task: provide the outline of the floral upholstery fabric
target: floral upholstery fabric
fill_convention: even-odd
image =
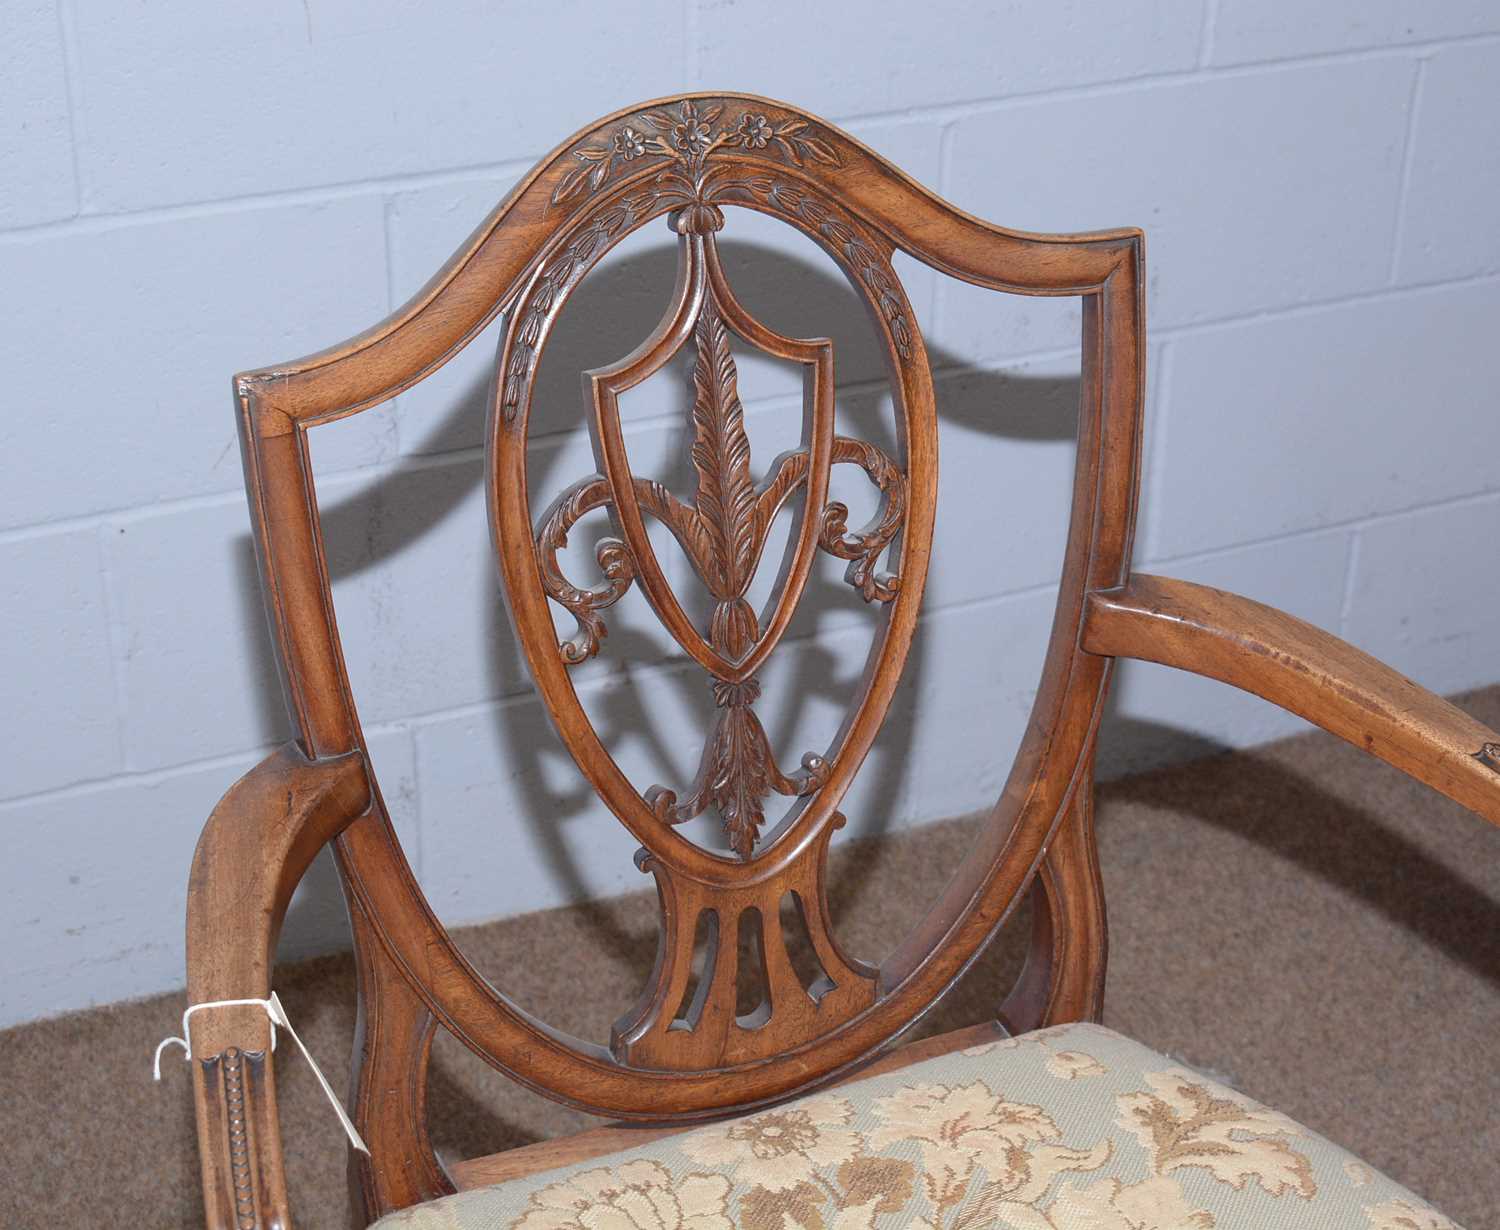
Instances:
[[[1343,1230],[1457,1230],[1454,1223],[1353,1156],[1280,1114],[1098,1025],[1070,1025],[998,1041],[837,1087],[761,1113],[686,1132],[626,1152],[403,1210],[378,1221],[379,1230],[676,1230],[818,1230],[882,1230],[903,1226],[928,1230]]]

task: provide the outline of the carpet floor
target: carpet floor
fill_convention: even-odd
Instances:
[[[1500,832],[1354,749],[1317,733],[1106,784],[1100,789],[1099,832],[1112,934],[1106,1023],[1232,1084],[1343,1144],[1434,1202],[1471,1230],[1500,1226]],[[158,1039],[176,1030],[182,995],[168,995],[31,1024],[0,1035],[0,1226],[21,1229],[103,1225],[168,1228],[202,1226],[188,1072],[174,1061],[161,1085],[151,1083],[149,1056]],[[459,941],[483,971],[541,1017],[585,1037],[606,1037],[609,1021],[632,1001],[654,953],[654,896],[638,895],[594,905],[549,911],[463,930]],[[879,956],[922,914],[971,839],[974,821],[961,819],[840,848],[833,878],[841,936],[858,956]],[[431,1085],[433,1133],[445,1157],[477,1156],[586,1126],[588,1119],[523,1091],[440,1038]],[[277,1066],[289,1175],[299,1227],[330,1230],[347,1225],[343,1138],[307,1067],[293,1055]],[[278,970],[278,989],[306,1041],[341,1089],[353,1026],[353,975],[348,957],[327,957]],[[988,1018],[1019,967],[1027,922],[1020,916],[924,1025],[924,1033],[948,1030]],[[1475,716],[1500,727],[1500,686],[1457,698]]]

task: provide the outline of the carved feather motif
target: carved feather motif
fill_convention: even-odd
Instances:
[[[773,522],[787,499],[809,481],[810,452],[807,446],[778,458],[764,484],[758,488],[751,474],[751,449],[723,305],[712,291],[703,298],[693,325],[691,461],[698,481],[691,504],[679,499],[656,481],[631,478],[638,506],[670,529],[715,602],[708,634],[709,644],[725,663],[739,665],[761,642],[758,613],[745,597]],[[804,756],[800,771],[783,774],[754,706],[761,688],[753,676],[731,683],[729,670],[710,666],[717,710],[706,740],[696,778],[683,799],[664,787],[653,787],[644,797],[663,824],[681,824],[714,807],[736,854],[752,859],[765,819],[764,801],[774,792],[789,797],[810,795],[827,781],[832,767],[817,755]],[[601,612],[619,600],[640,574],[627,544],[607,537],[596,551],[604,582],[588,589],[567,581],[556,561],[570,529],[583,514],[611,503],[609,482],[596,474],[567,490],[537,528],[538,560],[545,592],[576,615],[579,630],[561,645],[564,660],[573,665],[597,653],[606,629]],[[850,562],[845,578],[868,601],[890,602],[899,591],[899,578],[875,571],[905,520],[906,476],[876,445],[834,435],[830,462],[859,466],[885,497],[873,522],[857,531],[847,529],[848,508],[834,500],[804,514],[818,519],[815,541],[820,549]],[[823,218],[828,225],[844,228],[844,222]]]
[[[709,548],[705,580],[716,598],[725,601],[740,597],[749,585],[757,543],[756,510],[757,494],[750,470],[750,444],[745,428],[743,407],[738,394],[736,366],[729,345],[727,328],[715,304],[709,299],[695,326],[696,360],[693,370],[694,402],[692,413],[695,435],[690,456],[699,477],[695,502]]]

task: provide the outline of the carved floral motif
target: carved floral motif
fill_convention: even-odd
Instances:
[[[554,206],[584,194],[591,194],[604,185],[619,163],[630,163],[639,158],[666,158],[691,189],[710,154],[723,146],[776,157],[798,166],[808,159],[834,167],[842,163],[833,145],[811,130],[807,121],[799,118],[774,120],[763,111],[747,110],[737,116],[726,116],[724,103],[703,104],[689,98],[674,106],[657,109],[635,116],[614,131],[605,143],[585,146],[573,152],[578,164],[561,177],[550,198]]]
[[[837,168],[843,163],[836,149],[801,118],[774,119],[761,111],[746,111],[735,121],[725,118],[722,102],[702,107],[689,98],[676,105],[636,115],[612,133],[606,143],[586,146],[573,153],[581,162],[560,179],[551,196],[552,205],[600,190],[618,165],[631,165],[642,159],[666,159],[640,189],[603,207],[563,246],[545,259],[533,287],[525,298],[502,382],[501,409],[506,424],[512,423],[534,371],[538,347],[550,311],[618,235],[663,210],[685,211],[679,230],[718,230],[724,222],[715,202],[748,204],[794,220],[823,238],[841,254],[851,274],[862,282],[885,319],[902,360],[913,357],[913,332],[906,300],[885,253],[853,219],[797,183],[769,174],[734,177],[734,163],[710,164],[713,153],[728,148],[802,167],[809,160]]]

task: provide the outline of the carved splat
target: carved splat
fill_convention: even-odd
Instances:
[[[930,373],[909,304],[890,266],[894,248],[884,231],[806,174],[816,158],[817,125],[778,108],[765,107],[766,146],[736,106],[657,107],[675,126],[647,131],[630,118],[567,151],[579,174],[549,182],[551,233],[508,305],[490,425],[489,512],[505,593],[537,690],[582,773],[643,848],[636,862],[656,879],[662,908],[659,957],[635,1008],[617,1023],[611,1047],[619,1071],[738,1072],[771,1061],[790,1044],[840,1036],[880,1005],[883,984],[877,972],[842,953],[833,935],[825,888],[825,852],[842,818],[837,810],[885,718],[913,635],[931,548],[937,440]],[[585,403],[598,471],[574,482],[537,518],[528,489],[527,446],[536,367],[559,313],[582,278],[624,236],[663,213],[678,238],[677,283],[659,323],[629,356],[583,375]],[[827,339],[786,337],[754,318],[737,300],[720,263],[715,236],[738,209],[768,214],[799,229],[838,263],[866,310],[889,367],[900,455],[835,431],[833,346]],[[581,705],[569,669],[602,652],[615,604],[634,588],[704,676],[715,704],[693,779],[642,790],[621,771]],[[760,716],[761,669],[786,633],[820,553],[845,561],[845,580],[864,601],[878,606],[866,674],[832,739],[794,767],[778,763]],[[618,401],[679,357],[689,360],[692,491],[675,491],[632,470]],[[753,350],[797,365],[805,378],[799,445],[757,465],[736,359]],[[613,529],[593,549],[600,573],[584,582],[564,571],[560,554],[583,517],[607,514]],[[858,467],[880,494],[875,516],[860,528],[828,490],[835,465]],[[749,599],[778,515],[793,518],[769,600],[753,607]],[[657,553],[680,552],[708,597],[707,611],[689,616]],[[714,814],[727,833],[727,853],[704,849],[681,832],[683,821]],[[736,988],[762,991],[758,1010],[735,1012]],[[787,894],[802,967],[800,971],[782,929]],[[556,636],[555,609],[570,611],[577,628]],[[702,974],[694,974],[695,936],[707,936]],[[687,145],[668,148],[679,122]],[[687,132],[696,121],[708,126],[701,140]]]
[[[774,646],[794,611],[816,548],[850,561],[845,577],[867,601],[892,601],[899,589],[899,578],[877,572],[877,562],[901,528],[906,509],[905,476],[876,445],[833,435],[831,343],[781,337],[750,316],[732,295],[719,263],[713,233],[724,221],[718,210],[708,206],[674,220],[682,235],[683,261],[674,303],[653,337],[619,364],[588,375],[604,472],[573,485],[547,510],[535,534],[545,592],[575,615],[579,630],[560,645],[564,661],[575,664],[596,654],[607,629],[601,613],[638,581],[668,628],[710,674],[716,708],[696,779],[685,795],[657,785],[644,796],[659,820],[674,826],[715,808],[733,849],[743,860],[752,857],[765,820],[764,802],[774,793],[796,798],[812,794],[827,780],[829,765],[811,752],[793,774],[781,772],[754,706],[761,692],[753,673]],[[659,483],[630,474],[619,423],[618,396],[657,371],[688,343],[693,347],[691,460],[697,479],[692,503],[683,502]],[[731,332],[772,354],[806,364],[810,374],[809,442],[777,459],[763,485],[752,479],[751,450],[730,340]],[[775,518],[789,497],[805,486],[810,494],[790,566],[766,626],[747,598]],[[706,638],[692,625],[662,573],[643,527],[642,513],[651,514],[669,529],[714,601]],[[621,528],[621,537],[601,540],[595,552],[605,582],[585,589],[567,580],[556,561],[570,529],[584,514],[608,508]],[[826,500],[829,467],[838,461],[860,465],[884,496],[880,513],[868,528],[850,534],[845,505]]]
[[[643,851],[636,861],[656,876],[663,922],[654,977],[636,1007],[615,1024],[611,1049],[624,1061],[638,1067],[700,1070],[747,1062],[774,1054],[782,1043],[767,1025],[774,1020],[784,1035],[812,1037],[854,1017],[875,1002],[878,985],[877,971],[845,954],[834,937],[826,902],[825,881],[828,842],[844,818],[836,813],[804,854],[777,876],[726,886],[675,875],[659,860]],[[788,891],[796,896],[807,941],[822,974],[810,987],[797,973],[782,924],[781,903]],[[704,920],[710,937],[705,963],[685,1019],[675,1016],[694,976],[695,941]],[[765,999],[759,1011],[746,1018],[736,1015],[736,990],[744,978],[760,984]],[[741,947],[736,941],[748,920],[758,929],[749,971],[740,969]]]

